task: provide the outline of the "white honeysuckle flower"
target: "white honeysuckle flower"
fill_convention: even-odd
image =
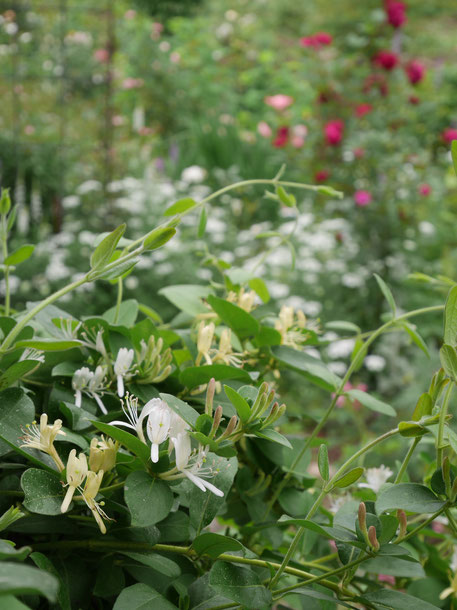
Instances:
[[[374,372],[379,372],[384,369],[386,365],[386,361],[384,357],[377,355],[373,354],[365,357],[364,365],[369,371]]]
[[[333,514],[335,514],[340,510],[342,506],[351,500],[352,500],[352,496],[350,494],[346,493],[346,494],[331,499],[331,503],[329,507],[329,511]]]
[[[122,410],[127,418],[128,422],[117,420],[109,422],[110,425],[122,426],[134,430],[141,441],[146,444],[146,440],[143,431],[142,427],[144,419],[149,413],[149,408],[150,400],[143,408],[139,417],[138,412],[138,398],[131,396],[127,391],[125,399],[121,401]]]
[[[116,457],[120,442],[114,441],[110,438],[104,439],[106,438],[102,435],[100,440],[97,436],[93,438],[90,444],[90,449],[89,462],[90,470],[97,472],[102,469],[105,473],[110,471],[116,464]]]
[[[108,355],[106,349],[103,339],[103,330],[99,330],[97,333],[95,343],[96,350],[107,360],[108,359]]]
[[[169,435],[170,441],[180,433],[183,433],[189,430],[190,428],[189,424],[182,418],[178,414],[171,410],[171,416],[169,430]]]
[[[218,348],[212,348],[210,351],[214,362],[222,362],[225,364],[240,367],[242,363],[241,358],[244,354],[236,352],[233,352],[231,338],[231,329],[225,328],[221,334]]]
[[[393,475],[393,471],[389,468],[383,465],[382,464],[379,468],[375,467],[366,469],[365,476],[367,483],[359,483],[358,486],[361,487],[369,488],[377,493],[387,480]]]
[[[200,447],[197,455],[192,456],[191,440],[189,435],[185,432],[180,432],[177,436],[171,439],[175,450],[175,455],[176,467],[179,472],[185,476],[195,485],[205,493],[207,489],[217,496],[223,497],[224,493],[212,484],[205,480],[203,477],[213,476],[214,473],[210,467],[205,467],[206,457],[206,452]]]
[[[455,573],[457,572],[457,546],[454,546],[454,549],[453,554],[451,560],[450,567],[452,572]]]
[[[32,360],[34,360],[40,363],[44,363],[45,359],[45,356],[43,351],[32,348],[26,348],[19,359],[19,361]]]
[[[105,368],[102,366],[97,366],[94,374],[88,367],[83,367],[74,372],[72,382],[72,386],[75,391],[75,404],[77,407],[81,407],[82,397],[82,392],[84,392],[95,399],[103,414],[107,414],[107,411],[98,393],[102,394],[105,387]]]
[[[114,366],[114,372],[117,378],[117,384],[118,394],[121,399],[124,395],[124,378],[128,376],[131,371],[131,369],[134,357],[134,350],[126,348],[120,348],[118,352],[116,360]]]
[[[167,439],[169,432],[171,421],[171,411],[167,404],[163,400],[156,398],[149,401],[146,406],[149,408],[147,422],[146,426],[147,434],[152,444],[151,447],[151,461],[154,463],[158,462],[159,458],[159,445]]]
[[[82,484],[87,475],[88,469],[86,456],[82,451],[77,458],[76,455],[76,450],[72,449],[68,457],[66,468],[66,476],[68,487],[64,500],[61,507],[61,512],[65,513],[68,509],[76,489]]]

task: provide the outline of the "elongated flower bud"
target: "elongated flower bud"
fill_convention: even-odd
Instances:
[[[205,404],[205,413],[210,416],[212,415],[213,403],[214,396],[215,392],[216,384],[214,377],[213,379],[212,377],[208,384],[207,389]]]
[[[399,534],[397,540],[401,540],[406,534],[407,530],[407,519],[405,511],[401,509],[397,510],[397,518],[399,522],[400,529],[399,530]]]
[[[368,538],[371,546],[373,550],[377,552],[379,550],[380,546],[379,542],[377,539],[376,533],[376,529],[374,525],[373,525],[368,528]]]

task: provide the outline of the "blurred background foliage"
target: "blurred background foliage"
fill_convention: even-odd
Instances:
[[[375,327],[386,308],[372,274],[379,273],[391,286],[401,307],[405,309],[440,303],[447,288],[446,280],[430,283],[407,279],[413,271],[455,279],[457,182],[450,162],[450,142],[457,137],[456,3],[451,0],[409,1],[402,23],[392,24],[383,0],[339,0],[337,11],[333,0],[182,0],[156,2],[151,0],[0,0],[0,143],[1,185],[10,188],[20,214],[14,242],[38,241],[37,253],[20,272],[25,278],[14,297],[13,305],[39,298],[84,270],[98,232],[109,230],[126,220],[131,238],[159,222],[166,207],[183,196],[199,198],[234,181],[273,176],[286,163],[285,179],[330,184],[346,193],[340,202],[322,195],[297,195],[300,217],[264,195],[264,188],[245,188],[222,196],[211,206],[205,240],[196,239],[197,218],[186,219],[178,237],[125,280],[125,294],[160,309],[168,320],[176,311],[157,292],[168,284],[222,281],[221,269],[246,267],[264,275],[273,300],[299,307],[310,317],[319,318],[334,371],[340,372],[353,347],[324,326],[331,319],[349,320],[365,330]],[[383,338],[369,367],[360,371],[360,382],[374,384],[396,404],[409,404],[423,383],[421,371],[431,364],[402,334]],[[88,286],[62,306],[71,311],[98,312],[113,305],[115,286],[99,289]],[[429,318],[420,326],[436,362],[442,322]],[[287,241],[270,233],[291,234]]]

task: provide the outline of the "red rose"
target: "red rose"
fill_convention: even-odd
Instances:
[[[281,148],[285,146],[288,142],[289,136],[289,128],[285,126],[281,126],[283,127],[279,127],[276,133],[276,136],[273,142],[273,146],[277,148]]]
[[[424,78],[425,72],[425,66],[420,61],[416,60],[412,60],[412,61],[408,63],[405,67],[405,71],[410,82],[413,85],[419,82]]]
[[[448,144],[455,140],[457,140],[457,129],[453,128],[448,128],[443,131],[442,136],[443,141]]]
[[[320,170],[315,173],[315,174],[314,178],[315,182],[325,182],[330,176],[330,171],[326,170]]]
[[[327,46],[331,44],[334,38],[327,32],[318,32],[312,36],[304,37],[300,38],[299,42],[301,46],[305,47],[318,48],[323,46]]]
[[[380,50],[377,54],[374,59],[374,63],[380,67],[384,69],[389,71],[395,68],[398,63],[399,59],[397,55],[390,51],[384,50]]]
[[[407,20],[406,11],[406,7],[404,3],[396,0],[388,0],[385,4],[385,9],[388,23],[395,28],[401,27]]]

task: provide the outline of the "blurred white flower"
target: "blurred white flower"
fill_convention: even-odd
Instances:
[[[385,358],[381,356],[377,355],[369,355],[364,359],[364,364],[367,369],[372,372],[380,372],[385,368],[386,362]]]
[[[184,169],[181,175],[181,179],[185,182],[189,184],[202,182],[206,176],[206,171],[199,166],[194,165]]]
[[[365,472],[365,477],[368,483],[359,483],[358,487],[369,488],[377,493],[387,480],[393,475],[393,471],[391,471],[387,466],[382,465],[378,468],[368,468]]]

